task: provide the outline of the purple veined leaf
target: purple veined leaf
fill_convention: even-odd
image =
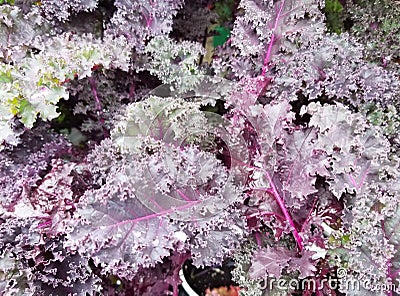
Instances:
[[[253,166],[248,168],[254,170],[253,180],[254,186],[249,187],[250,190],[264,190],[266,194],[272,194],[285,219],[285,223],[289,224],[300,250],[302,250],[303,246],[302,239],[295,224],[288,210],[293,205],[285,205],[290,200],[285,200],[283,182],[287,181],[291,181],[290,169],[295,161],[291,163],[286,165],[286,176],[282,176],[282,171],[285,171],[284,163],[279,164],[279,159],[278,149],[284,152],[285,146],[282,150],[275,142],[283,142],[285,144],[286,137],[291,137],[284,129],[291,120],[290,105],[286,102],[282,102],[271,106],[249,106],[247,112],[244,113],[251,123],[255,131],[257,147],[257,155],[254,160],[262,165],[261,167]],[[311,166],[305,170],[305,176],[310,178],[316,178],[311,176],[317,170],[323,171],[321,169],[324,165],[320,165],[320,170]],[[292,156],[295,160],[297,155],[302,154],[297,147],[293,147],[296,154]],[[303,135],[298,136],[300,143],[303,143],[307,137]],[[305,166],[307,162],[300,158],[298,162]],[[244,128],[244,124],[240,124],[237,128]],[[307,192],[307,195],[315,192],[315,188],[311,192]],[[297,139],[287,144],[292,145]],[[318,159],[315,155],[311,155],[311,157]],[[309,149],[304,154],[310,153]],[[301,181],[303,186],[306,181]],[[258,113],[257,117],[254,115]],[[278,161],[275,165],[276,160]]]
[[[318,186],[318,192],[312,195],[308,202],[299,209],[292,212],[292,216],[295,223],[300,226],[300,231],[310,234],[312,228],[316,225],[320,225],[320,231],[325,232],[324,225],[337,226],[338,222],[342,220],[344,205],[342,200],[338,200],[334,194],[329,190],[329,186],[325,183]],[[316,241],[321,248],[325,245],[324,239],[321,241],[317,236]]]
[[[282,146],[277,146],[277,159],[276,172],[274,168],[273,175],[264,169],[265,179],[268,185],[265,190],[274,197],[286,220],[289,225],[298,245],[300,252],[303,247],[303,240],[299,232],[300,228],[295,223],[292,216],[294,211],[300,208],[305,204],[312,194],[317,192],[316,183],[317,175],[324,176],[329,176],[327,169],[328,165],[324,153],[319,151],[314,148],[313,140],[315,140],[316,134],[315,130],[311,129],[307,131],[296,131],[292,134],[286,133],[286,137]]]
[[[370,172],[371,161],[365,160],[360,158],[358,162],[357,159],[354,162],[354,167],[358,172],[350,172],[339,177],[343,182],[336,183],[335,186],[337,188],[348,188],[349,191],[360,192],[366,187],[366,183],[368,180],[368,176]]]
[[[247,147],[240,133],[229,130],[230,122],[217,114],[201,111],[200,107],[224,98],[227,92],[212,85],[208,88],[200,83],[194,91],[194,98],[189,94],[183,94],[184,99],[177,96],[158,97],[151,94],[146,100],[130,105],[125,116],[112,132],[112,140],[103,141],[100,148],[96,148],[90,159],[95,162],[91,164],[95,180],[99,174],[103,179],[99,189],[87,191],[77,206],[76,214],[80,222],[70,225],[73,229],[68,235],[67,247],[82,254],[88,254],[98,263],[102,262],[106,265],[105,272],[115,273],[129,279],[142,267],[154,266],[172,253],[191,251],[195,265],[217,263],[237,245],[245,233],[239,213],[234,204],[242,198],[240,188],[244,184],[247,172],[242,170],[241,162],[248,162]],[[226,147],[226,157],[234,161],[217,160],[214,139],[219,139]],[[161,88],[155,92],[162,93],[166,88]],[[122,266],[129,266],[125,271]],[[119,160],[115,160],[117,154]]]
[[[334,163],[332,171],[333,175],[332,179],[328,181],[331,189],[338,198],[345,192],[351,192],[361,194],[366,190],[371,183],[383,183],[379,177],[381,169],[379,163],[383,161],[383,163],[387,161],[384,160],[388,151],[388,143],[384,140],[379,139],[371,133],[368,132],[360,136],[356,135],[353,139],[353,143],[348,144],[350,149],[347,151],[339,146],[334,146],[332,151]],[[387,173],[389,176],[393,174],[395,170],[393,166]],[[390,186],[388,182],[385,186]]]
[[[238,17],[233,30],[233,34],[238,37],[233,39],[233,45],[237,46],[240,50],[243,55],[256,54],[262,50],[263,46],[258,37],[256,33],[249,25],[247,20],[243,17]],[[245,36],[241,43],[234,40],[239,39],[239,36]]]
[[[76,249],[82,254],[90,254],[96,262],[107,262],[105,271],[118,274],[127,278],[132,277],[140,267],[153,266],[173,252],[184,252],[191,249],[187,244],[189,239],[199,240],[204,233],[203,244],[193,248],[201,253],[204,249],[215,250],[209,237],[216,237],[224,232],[213,231],[228,209],[241,195],[225,170],[211,154],[199,151],[193,147],[172,150],[168,146],[163,149],[139,160],[128,157],[109,172],[105,185],[99,189],[86,192],[82,203],[77,206],[76,216],[81,218],[78,224],[71,225],[74,229],[68,236],[66,244],[72,250]],[[238,243],[238,238],[244,235],[243,231],[235,231],[233,216],[223,218],[221,226],[227,228],[225,236],[229,235],[236,238],[226,241],[227,249],[222,252],[229,252],[229,245]],[[192,231],[199,232],[198,238],[193,237]],[[203,257],[196,260],[200,262],[207,259]],[[126,270],[121,266],[130,266]],[[229,229],[227,223],[231,223]]]
[[[343,168],[333,168],[334,177],[328,181],[332,192],[338,198],[343,198],[344,208],[341,224],[338,233],[343,236],[344,253],[347,257],[347,264],[350,271],[346,278],[348,280],[367,280],[374,285],[396,281],[398,262],[396,230],[397,225],[399,184],[398,179],[398,158],[391,153],[387,139],[381,136],[373,127],[361,126],[353,123],[352,127],[348,125],[346,129],[351,129],[354,136],[349,139],[351,149],[337,149],[335,159],[349,159],[349,163]],[[375,291],[370,287],[361,287],[366,290],[365,295],[384,295],[396,295],[389,292]],[[336,126],[342,128],[346,125],[341,124]],[[336,129],[331,129],[336,133]]]
[[[265,224],[272,229],[274,236],[277,241],[281,239],[283,235],[291,232],[291,227],[286,221],[285,216],[275,198],[272,193],[268,192],[266,193],[266,188],[253,188],[251,196],[249,200],[249,210],[246,214],[247,219],[249,228],[257,232],[258,232],[260,227]],[[258,245],[261,245],[261,241],[256,233],[256,240],[258,241]]]
[[[281,275],[284,268],[289,266],[289,262],[292,257],[294,253],[283,247],[276,247],[272,248],[263,249],[256,251],[253,255],[252,263],[249,272],[250,278],[255,279],[266,278],[266,276],[272,276],[279,279]]]
[[[78,208],[77,213],[81,219],[73,232],[69,234],[66,244],[67,248],[74,249],[83,254],[90,254],[96,263],[107,262],[105,271],[127,278],[132,278],[140,267],[150,267],[161,261],[163,257],[167,257],[179,242],[183,244],[188,236],[177,227],[170,224],[166,218],[168,213],[172,213],[172,210],[152,214],[141,203],[134,199],[121,200],[117,197],[110,199],[105,203],[91,201],[83,208]]]
[[[243,134],[250,150],[253,150],[254,157],[256,157],[253,161],[260,164],[265,168],[273,169],[275,165],[276,159],[275,153],[276,149],[276,143],[280,141],[284,135],[284,129],[292,127],[292,122],[294,118],[294,114],[291,110],[290,104],[286,101],[282,101],[265,105],[253,104],[255,102],[244,102],[250,98],[244,96],[238,91],[234,91],[231,97],[227,99],[228,106],[233,106],[232,113],[229,118],[232,132],[238,133],[237,129]]]
[[[233,191],[228,188],[233,185],[232,178],[229,174],[214,157],[197,149],[176,148],[176,152],[167,148],[162,153],[158,153],[149,157],[149,161],[143,164],[142,179],[146,181],[136,185],[135,190],[136,197],[151,211],[155,213],[164,210],[185,207],[190,204],[197,205],[202,208],[201,213],[195,214],[188,209],[188,213],[184,214],[185,211],[178,211],[180,221],[193,221],[199,219],[204,219],[213,215],[222,210],[234,200],[228,197]]]
[[[153,182],[152,186],[160,190],[165,194],[161,201],[144,199],[145,205],[155,212],[165,208],[165,202],[169,203],[168,208],[175,202],[176,206],[181,206],[183,200],[192,201],[207,195],[200,189],[193,190],[193,183],[197,187],[208,182],[208,187],[214,182],[212,190],[218,190],[222,179],[212,181],[213,171],[218,170],[214,159],[202,160],[203,169],[196,164],[199,160],[194,149],[182,162],[170,153],[175,149],[184,151],[188,145],[198,146],[201,150],[208,151],[222,157],[222,163],[228,170],[229,177],[226,182],[233,182],[238,186],[245,184],[248,175],[247,168],[242,166],[242,163],[247,163],[249,158],[247,145],[239,131],[231,128],[231,122],[218,114],[200,110],[201,107],[209,105],[214,106],[217,100],[223,101],[232,93],[233,84],[225,79],[206,76],[198,76],[198,83],[189,91],[172,90],[170,85],[163,85],[153,90],[145,101],[131,105],[126,118],[113,134],[115,142],[124,150],[145,153],[149,151],[158,155],[157,157],[150,157],[149,166],[156,160],[157,166],[149,167],[146,173]],[[155,153],[165,145],[164,155]],[[173,192],[169,190],[173,182],[177,186]],[[143,189],[140,196],[147,197]],[[210,165],[215,167],[211,170],[206,168]],[[157,158],[161,155],[162,161]],[[192,175],[188,180],[188,174]],[[144,138],[145,142],[140,141]],[[215,182],[219,182],[218,186]]]
[[[328,170],[329,164],[326,158],[326,153],[322,150],[316,149],[315,144],[314,144],[317,137],[317,132],[314,128],[309,130],[297,131],[287,135],[283,149],[277,152],[279,156],[278,163],[281,168],[279,173],[279,177],[282,183],[282,191],[288,192],[291,197],[287,196],[286,203],[289,206],[298,208],[307,196],[316,192],[315,184],[317,176],[326,177],[330,175]]]
[[[146,193],[149,189],[143,189],[138,196],[144,198],[143,203],[154,211],[171,207],[171,205],[181,206],[183,200],[190,201],[206,198],[208,194],[198,187],[208,182],[208,190],[219,191],[225,177],[212,181],[214,172],[219,170],[218,166],[222,165],[226,167],[228,179],[224,182],[233,182],[237,187],[245,184],[248,174],[247,169],[241,165],[249,161],[249,150],[240,130],[231,129],[231,122],[219,114],[200,110],[202,106],[215,105],[216,100],[224,101],[231,92],[230,88],[233,84],[227,80],[206,76],[196,76],[199,82],[189,92],[176,90],[172,91],[168,85],[163,85],[153,90],[145,101],[132,104],[129,108],[125,120],[113,131],[113,139],[122,151],[131,151],[142,155],[151,154],[148,160],[147,178],[152,180],[152,186],[164,194],[162,199],[147,199]],[[175,150],[187,153],[186,147],[197,146],[200,150],[207,151],[222,158],[221,162],[214,163],[215,159],[211,158],[193,150],[182,160],[178,160]],[[217,207],[213,211],[209,206],[207,212],[214,213],[218,212]],[[203,168],[197,166],[200,156]],[[174,190],[169,189],[173,184]]]
[[[369,182],[381,182],[378,177],[380,168],[379,162],[388,163],[387,156],[390,151],[390,143],[384,138],[379,136],[374,129],[367,124],[361,115],[350,112],[347,107],[340,104],[322,106],[318,103],[311,103],[301,111],[302,114],[307,113],[311,114],[310,125],[318,129],[320,133],[315,143],[315,147],[325,152],[328,157],[331,169],[330,171],[331,177],[327,179],[330,185],[330,189],[339,199],[343,193],[350,192],[362,193],[366,189]],[[394,167],[388,173],[389,175],[394,173]]]
[[[355,272],[355,276],[361,278],[366,278],[372,283],[376,285],[384,283],[398,283],[400,267],[399,262],[399,246],[398,227],[400,226],[399,219],[399,210],[398,193],[400,188],[398,178],[399,174],[394,172],[394,168],[398,169],[398,160],[394,159],[387,159],[377,163],[374,161],[367,162],[369,166],[363,171],[368,171],[367,178],[369,182],[364,183],[363,187],[356,191],[357,198],[349,203],[351,207],[347,215],[352,219],[347,218],[347,224],[352,227],[349,231],[352,236],[352,240],[348,242],[350,257],[350,265]],[[381,295],[397,295],[398,291],[392,289],[383,291]],[[366,295],[375,295],[376,291],[371,290],[371,286],[361,287],[366,291]]]
[[[277,279],[281,278],[284,269],[290,272],[299,271],[300,273],[300,278],[312,277],[317,270],[311,258],[315,253],[306,249],[301,253],[301,257],[297,257],[296,252],[283,247],[269,247],[267,248],[262,248],[258,250],[253,254],[251,266],[249,272],[250,278],[255,279],[273,277]]]
[[[279,37],[278,26],[285,14],[284,9],[285,5],[290,1],[286,0],[281,0],[276,7],[275,12],[275,16],[273,20],[273,26],[270,25],[270,29],[272,30],[272,35],[271,35],[265,55],[263,63],[264,66],[262,70],[261,76],[265,76],[267,71],[269,62],[270,62],[273,50],[273,47],[277,45],[274,44],[279,40]]]
[[[262,69],[261,76],[265,77],[275,56],[281,56],[281,52],[291,52],[297,50],[299,46],[306,45],[318,39],[325,29],[320,23],[323,19],[323,16],[319,10],[319,2],[314,0],[301,1],[283,0],[279,1],[248,0],[240,2],[240,7],[244,9],[244,16],[240,16],[233,29],[232,44],[239,48],[242,56],[258,55],[262,54]]]
[[[303,251],[303,239],[299,233],[297,228],[288,210],[288,207],[286,206],[283,198],[279,193],[275,184],[273,180],[268,172],[266,172],[266,177],[269,183],[270,188],[268,190],[274,197],[279,206],[283,213],[287,223],[290,225],[292,233],[294,237],[298,247],[299,251]]]
[[[117,0],[114,5],[118,9],[113,15],[106,29],[106,35],[117,36],[123,35],[127,37],[131,45],[138,50],[143,50],[144,47],[147,40],[154,36],[167,35],[172,29],[172,19],[182,5],[183,1],[170,1],[162,2],[150,0],[135,2],[121,0]]]
[[[314,260],[312,260],[312,256],[315,255],[315,252],[307,250],[304,250],[301,255],[301,257],[295,257],[295,256],[290,259],[290,267],[289,269],[294,271],[298,271],[300,272],[300,276],[299,276],[301,279],[314,276],[317,270]]]

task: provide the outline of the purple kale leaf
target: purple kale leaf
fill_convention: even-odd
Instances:
[[[363,48],[348,36],[344,34],[340,36],[324,36],[314,43],[280,59],[275,60],[273,82],[266,93],[266,97],[297,100],[299,93],[309,100],[314,100],[325,96],[332,100],[339,98],[354,106],[367,102],[380,102],[383,106],[393,101],[400,90],[398,84],[396,74],[376,64],[365,61],[363,54]]]
[[[129,153],[119,154],[120,160],[99,160],[98,163],[103,162],[108,169],[104,169],[105,175],[104,184],[98,189],[87,191],[78,205],[75,218],[71,220],[69,226],[75,229],[68,234],[66,244],[70,250],[76,250],[83,255],[90,255],[96,264],[100,263],[104,264],[103,272],[112,273],[125,278],[133,278],[139,269],[154,266],[173,252],[184,253],[193,249],[193,255],[204,253],[208,255],[196,259],[199,264],[222,258],[233,249],[244,234],[240,226],[234,227],[234,223],[240,223],[240,219],[233,223],[234,218],[228,214],[231,203],[238,198],[238,193],[227,177],[226,171],[212,155],[193,148],[175,149],[165,148],[146,157],[137,159],[137,155]],[[102,145],[110,145],[110,141],[105,141]],[[223,226],[227,233],[221,232]],[[215,246],[215,241],[221,242]],[[226,248],[221,250],[221,244]]]
[[[324,151],[316,149],[314,144],[317,137],[317,131],[310,129],[297,131],[287,135],[284,146],[278,152],[278,164],[280,168],[279,174],[282,184],[282,189],[290,194],[286,199],[286,204],[295,207],[300,207],[301,203],[309,195],[318,191],[315,187],[317,176],[326,177],[331,175],[327,169],[329,165]]]
[[[303,278],[313,276],[317,270],[311,258],[313,252],[307,250],[299,257],[297,257],[295,252],[284,247],[270,247],[257,250],[253,255],[252,262],[249,272],[250,278],[255,279],[259,278],[274,277],[278,279],[282,276],[284,269],[286,269],[291,272],[296,271],[300,271],[300,278]]]
[[[151,0],[137,1],[115,0],[114,5],[117,9],[107,26],[105,33],[115,36],[119,36],[122,35],[126,37],[131,45],[137,49],[142,50],[146,42],[153,36],[160,36],[168,34],[172,29],[172,18],[182,6],[183,1],[179,0],[155,1]]]
[[[300,47],[307,46],[313,43],[322,36],[325,29],[323,22],[323,16],[319,8],[319,1],[308,0],[299,2],[290,0],[275,1],[263,0],[246,0],[240,2],[240,8],[244,8],[244,15],[240,15],[236,18],[232,34],[232,45],[239,49],[239,54],[241,58],[238,63],[242,63],[247,59],[252,65],[252,69],[257,68],[261,71],[257,75],[265,76],[279,57],[285,58],[286,55],[298,51]]]
[[[46,126],[42,126],[26,132],[21,137],[21,142],[17,147],[8,146],[0,155],[0,161],[2,164],[0,171],[0,205],[8,211],[13,211],[13,207],[17,204],[20,199],[29,197],[33,189],[38,185],[42,178],[51,167],[51,163],[52,159],[57,159],[68,151],[69,145],[67,141],[61,137],[52,133],[45,132],[49,128]]]
[[[288,266],[293,253],[284,247],[277,247],[273,248],[263,249],[256,251],[253,255],[252,264],[250,268],[250,277],[254,279],[259,278],[265,278],[265,276],[272,276],[276,278],[280,277],[284,268]]]
[[[76,253],[67,252],[63,246],[63,239],[57,238],[47,241],[41,248],[41,253],[35,258],[36,264],[32,269],[33,277],[33,286],[35,293],[40,295],[69,296],[75,295],[84,296],[88,294],[92,295],[99,289],[98,285],[100,280],[93,272],[89,264],[89,259],[83,257]]]

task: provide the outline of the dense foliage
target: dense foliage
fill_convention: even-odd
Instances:
[[[197,0],[74,0],[54,1],[0,0],[0,295],[178,295],[181,268],[188,259],[196,266],[217,266],[229,257],[235,260],[233,278],[239,287],[231,290],[244,296],[267,295],[400,295],[400,172],[399,168],[400,84],[400,4],[394,0]],[[287,285],[271,285],[279,280]],[[219,293],[228,293],[228,288],[221,288]]]

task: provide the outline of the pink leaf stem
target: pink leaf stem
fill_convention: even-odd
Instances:
[[[106,138],[108,137],[108,133],[106,128],[105,126],[105,122],[103,117],[103,113],[101,103],[97,93],[97,87],[94,79],[92,75],[90,78],[89,76],[89,81],[92,93],[95,99],[96,107],[99,118],[103,131],[104,137]]]
[[[186,254],[179,255],[178,262],[178,266],[174,269],[172,278],[173,296],[177,296],[179,295],[179,291],[178,287],[181,282],[179,275],[179,273],[185,261],[191,257],[191,255],[190,253],[186,253]]]
[[[278,26],[278,23],[281,16],[284,4],[285,4],[285,0],[282,0],[279,10],[276,17],[273,29],[272,28],[273,32],[268,46],[267,52],[264,59],[264,67],[263,67],[261,76],[263,76],[264,77],[268,68],[268,62],[270,61],[272,50],[275,40],[276,37],[275,32]]]
[[[50,220],[48,221],[47,221],[38,225],[37,228],[42,228],[52,223],[52,221]]]
[[[266,176],[269,182],[271,187],[271,191],[270,191],[275,198],[283,213],[286,219],[290,225],[292,229],[292,231],[300,252],[303,250],[303,242],[301,237],[298,232],[292,219],[284,204],[283,200],[280,196],[276,188],[275,184],[274,184],[270,175],[269,172],[266,172]]]
[[[182,206],[165,210],[161,211],[157,213],[151,214],[133,219],[130,219],[118,222],[117,223],[105,226],[106,227],[114,227],[128,223],[136,223],[141,221],[150,220],[150,219],[159,217],[177,211],[186,209],[191,207],[196,204],[200,203],[200,201],[193,201],[191,202],[186,204]]]

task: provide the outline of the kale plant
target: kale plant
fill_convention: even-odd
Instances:
[[[201,0],[194,2],[187,0],[92,0],[40,1],[12,0],[0,3],[0,295],[179,295],[183,266],[189,262],[197,267],[214,268],[231,258],[235,264],[232,277],[241,296],[272,295],[356,295],[387,296],[400,295],[400,191],[399,84],[400,12],[397,1],[313,0]]]

